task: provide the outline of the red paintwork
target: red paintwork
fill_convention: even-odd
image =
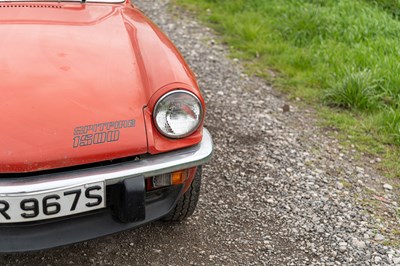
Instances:
[[[156,131],[151,118],[151,112],[157,99],[165,92],[178,88],[187,89],[198,95],[203,102],[192,73],[176,49],[154,24],[128,3],[124,4],[36,3],[5,3],[0,5],[0,123],[2,127],[0,138],[0,173],[30,172],[89,163],[147,153],[157,153],[192,145],[200,141],[202,132],[201,128],[184,140],[170,140],[162,136]],[[116,142],[73,148],[74,127],[130,119],[136,119],[136,125],[132,128],[121,129],[120,141]]]

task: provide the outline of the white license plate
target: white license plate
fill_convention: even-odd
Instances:
[[[103,208],[105,207],[105,189],[104,182],[99,182],[77,186],[76,186],[65,189],[46,191],[37,193],[29,193],[14,195],[0,195],[0,223],[13,223],[28,222],[49,219],[81,213]]]

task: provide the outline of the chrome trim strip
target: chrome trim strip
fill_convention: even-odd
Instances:
[[[35,176],[24,178],[0,179],[0,196],[17,196],[23,193],[38,193],[51,190],[67,188],[90,183],[105,181],[107,185],[111,185],[129,177],[140,176],[148,177],[201,165],[209,161],[211,158],[213,150],[213,144],[211,136],[208,130],[204,128],[202,141],[197,145],[175,151],[151,156],[138,161],[126,162],[114,165],[88,169],[79,170],[54,174],[50,174],[39,176]]]

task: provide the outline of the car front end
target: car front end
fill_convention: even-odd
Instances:
[[[178,221],[191,215],[196,205],[200,186],[202,165],[211,159],[213,148],[210,133],[204,128],[205,104],[193,74],[177,50],[163,33],[130,3],[50,2],[30,2],[0,2],[0,32],[2,49],[0,53],[0,89],[3,95],[0,105],[0,123],[4,125],[0,145],[0,252],[18,252],[44,249],[83,241],[129,229],[159,219]]]

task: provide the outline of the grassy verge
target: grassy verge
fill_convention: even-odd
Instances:
[[[381,165],[386,175],[400,177],[400,164],[398,160],[400,153],[400,6],[397,0],[226,0],[174,0],[179,4],[195,10],[201,18],[218,31],[231,50],[233,56],[244,60],[250,73],[261,76],[273,81],[275,86],[287,92],[290,97],[301,98],[306,104],[312,104],[321,116],[322,125],[337,127],[340,131],[343,142],[357,146],[360,151],[383,158]],[[269,76],[271,68],[277,75]]]

